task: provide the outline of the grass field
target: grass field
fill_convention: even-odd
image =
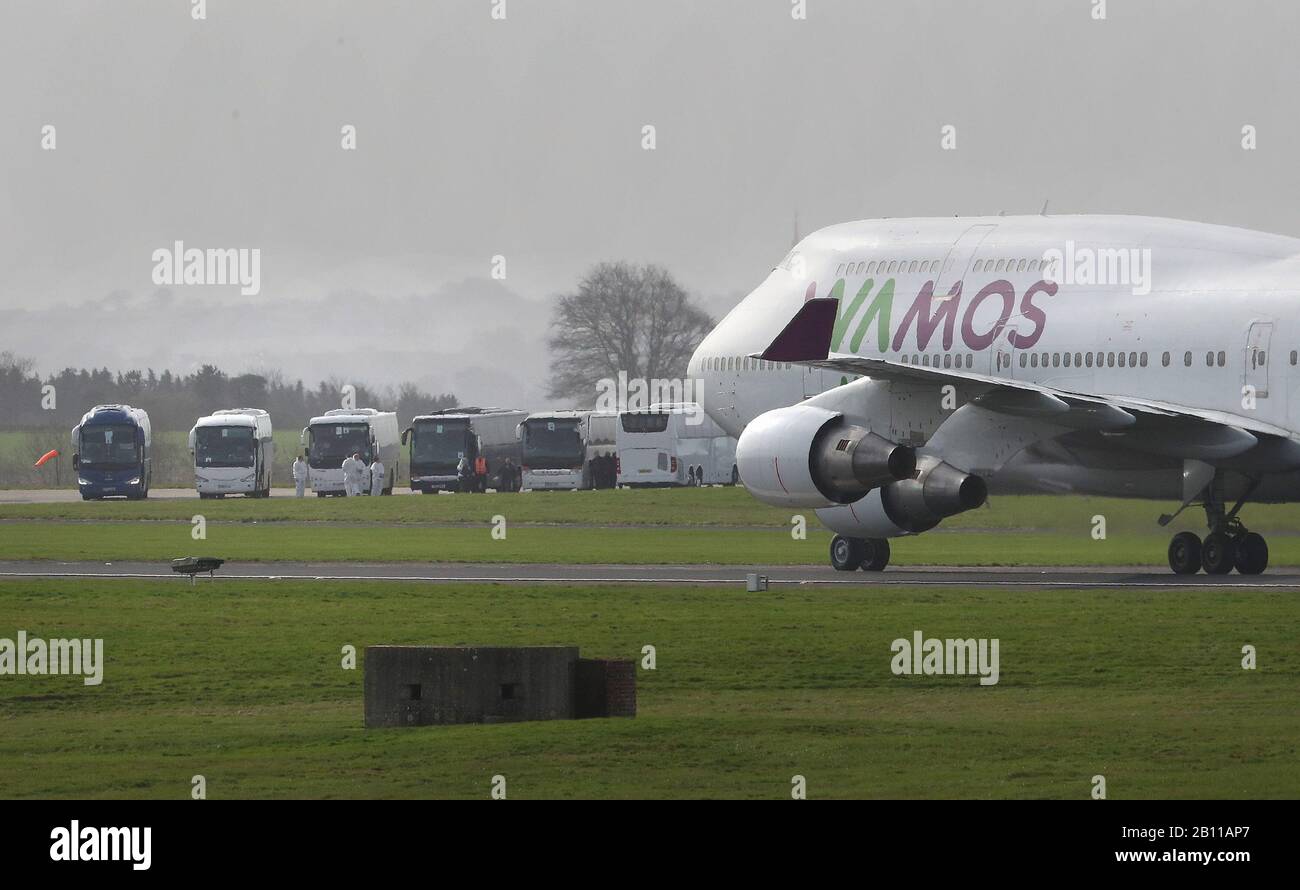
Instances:
[[[205,775],[209,797],[487,797],[491,775],[505,775],[509,797],[788,797],[792,775],[806,776],[810,797],[1087,798],[1092,775],[1105,775],[1110,798],[1293,797],[1300,793],[1300,654],[1293,642],[1300,606],[1293,592],[1208,590],[1170,592],[893,589],[868,591],[782,588],[759,594],[712,588],[585,588],[222,581],[194,588],[174,582],[0,582],[0,635],[103,637],[106,656],[104,683],[88,688],[75,677],[0,677],[0,797],[188,797],[192,775]],[[637,719],[363,730],[360,672],[340,669],[340,648],[381,643],[579,645],[586,656],[638,657],[644,644],[657,647],[657,670],[640,672]],[[999,685],[981,688],[973,677],[896,677],[889,671],[890,641],[919,629],[932,637],[997,637],[1001,652]],[[1246,642],[1258,648],[1259,669],[1242,670],[1240,650]]]
[[[742,489],[716,488],[335,499],[105,501],[1,506],[0,523],[0,559],[115,560],[164,560],[187,554],[209,553],[233,560],[374,561],[439,562],[705,563],[747,565],[824,564],[830,537],[809,510],[807,540],[794,540],[789,533],[792,512],[761,505]],[[1187,527],[1199,531],[1200,511],[1190,510],[1164,530],[1153,519],[1171,506],[1156,502],[1080,497],[1006,496],[994,498],[988,506],[950,519],[933,533],[893,541],[894,565],[1162,565],[1170,535]],[[1300,504],[1248,507],[1249,526],[1270,536],[1270,561],[1273,566],[1300,565]],[[191,518],[200,513],[207,521],[207,540],[191,539]],[[491,537],[492,516],[506,517],[506,540]],[[1106,517],[1106,539],[1093,539],[1094,516]]]

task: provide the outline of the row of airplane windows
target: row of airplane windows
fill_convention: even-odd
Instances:
[[[1148,352],[1064,352],[1019,352],[1019,364],[1020,368],[1057,367],[1148,367]],[[794,366],[790,363],[773,362],[745,357],[713,357],[704,360],[704,370],[722,371],[787,370]],[[953,354],[931,355],[913,354],[900,356],[901,363],[938,368],[972,369],[974,361],[973,354]],[[1206,351],[1205,358],[1206,367],[1226,367],[1226,351]],[[1253,358],[1254,365],[1261,368],[1265,365],[1267,354],[1265,350],[1255,350]],[[1189,350],[1183,354],[1183,365],[1191,368],[1195,355]],[[1172,360],[1170,352],[1164,351],[1161,357],[1161,366],[1168,367]],[[1009,367],[1010,355],[999,354],[999,368]],[[1300,358],[1296,349],[1290,352],[1290,365],[1295,366]]]
[[[837,267],[836,276],[850,275],[893,274],[938,274],[941,264],[941,260],[897,260],[885,261],[861,261],[856,264],[851,263],[841,264]],[[975,272],[1035,272],[1041,270],[1046,271],[1054,268],[1054,262],[1050,263],[1046,260],[1021,258],[995,259],[977,259],[971,269]],[[951,264],[950,260],[945,268],[950,268]]]

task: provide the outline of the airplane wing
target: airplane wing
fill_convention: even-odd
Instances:
[[[814,366],[878,380],[932,381],[936,386],[953,385],[963,392],[978,391],[942,423],[923,450],[941,454],[972,472],[993,473],[1014,455],[1035,442],[1078,430],[1093,430],[1114,438],[1118,446],[1183,459],[1210,460],[1231,458],[1256,446],[1264,438],[1294,439],[1290,431],[1251,417],[1127,396],[1087,393],[963,369],[931,367],[829,351],[837,301],[828,297],[808,300],[777,338],[756,358]]]

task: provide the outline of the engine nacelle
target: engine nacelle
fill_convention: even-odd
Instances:
[[[764,413],[747,425],[736,446],[737,471],[749,492],[763,502],[781,506],[813,507],[854,503],[878,486],[910,477],[915,471],[916,456],[913,448],[892,442],[850,422],[840,413],[808,405],[797,405]]]
[[[894,482],[872,491],[861,500],[851,504],[819,509],[816,514],[826,526],[844,537],[865,538],[887,538],[922,532],[935,527],[944,518],[981,506],[987,498],[987,485],[980,476],[964,472],[934,457],[920,457],[916,477]]]

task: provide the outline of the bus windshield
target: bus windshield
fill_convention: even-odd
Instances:
[[[555,469],[581,466],[586,457],[584,444],[577,419],[537,419],[525,421],[523,433],[523,460],[526,465],[540,469]]]
[[[467,420],[422,421],[414,425],[411,449],[411,462],[413,466],[425,467],[433,465],[454,467],[462,457],[470,458],[468,443],[470,428]]]
[[[195,466],[201,468],[238,468],[253,467],[255,459],[254,432],[253,427],[226,427],[200,427],[196,431]]]
[[[343,460],[355,453],[360,453],[361,459],[367,463],[372,462],[368,424],[319,424],[311,427],[311,442],[308,459],[309,466],[315,469],[338,469],[341,465]]]
[[[140,459],[136,439],[136,427],[129,424],[106,424],[100,425],[82,426],[80,434],[79,460],[82,464],[94,466],[99,469],[126,469],[139,465]]]
[[[664,432],[668,426],[670,415],[666,413],[626,413],[621,415],[621,421],[624,432],[633,433],[653,433]]]

